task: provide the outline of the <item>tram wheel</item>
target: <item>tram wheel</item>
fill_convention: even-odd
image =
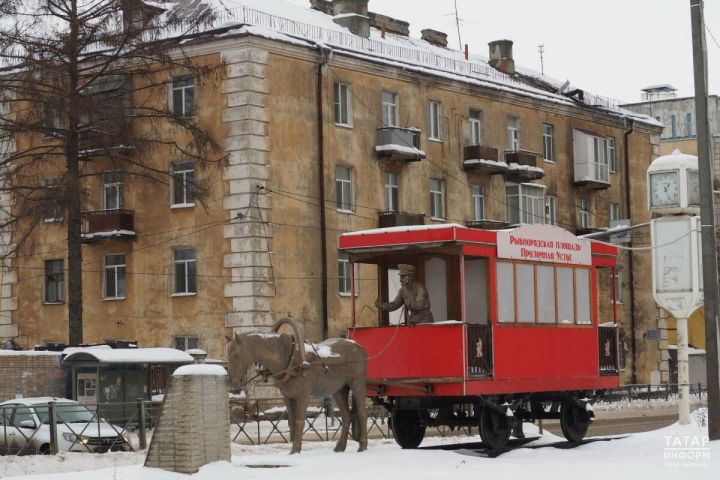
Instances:
[[[391,416],[391,427],[394,439],[403,449],[415,449],[420,445],[424,437],[426,428],[421,422],[421,416],[419,411],[414,410],[393,409]]]
[[[489,407],[483,407],[480,414],[479,425],[480,435],[483,443],[490,449],[495,450],[503,448],[507,443],[511,435],[512,427],[511,419],[505,415],[500,413]]]
[[[573,399],[569,398],[562,401],[560,412],[560,423],[563,434],[568,441],[575,443],[582,441],[587,433],[591,420],[586,410],[578,406]]]

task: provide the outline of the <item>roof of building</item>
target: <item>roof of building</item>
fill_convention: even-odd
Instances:
[[[193,357],[184,351],[170,348],[136,348],[132,349],[88,348],[70,348],[63,351],[68,355],[64,358],[64,362],[84,362],[106,364],[186,364],[195,362]]]
[[[642,91],[647,92],[668,91],[677,91],[677,89],[671,85],[669,84],[661,84],[657,85],[653,85],[643,88]]]

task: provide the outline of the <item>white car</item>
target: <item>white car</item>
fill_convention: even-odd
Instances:
[[[125,431],[120,427],[112,425],[101,419],[84,405],[72,400],[48,397],[36,397],[11,400],[0,403],[0,454],[19,453],[50,453],[51,435],[48,403],[55,402],[58,452],[74,451],[84,452],[129,451],[131,448]]]

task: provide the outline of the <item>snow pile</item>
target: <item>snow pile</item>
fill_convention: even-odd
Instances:
[[[414,147],[395,144],[388,144],[384,145],[377,145],[375,148],[376,152],[395,152],[404,154],[417,156],[419,158],[426,158],[426,153],[422,150],[418,149]]]
[[[192,365],[187,365],[180,367],[174,371],[173,376],[194,376],[198,375],[215,376],[226,376],[227,373],[223,367],[219,365],[197,364]]]

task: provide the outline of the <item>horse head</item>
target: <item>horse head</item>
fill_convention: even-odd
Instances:
[[[235,334],[230,341],[228,348],[228,377],[231,387],[237,389],[242,388],[243,379],[248,369],[254,362],[252,355],[251,350],[247,344],[247,336],[240,334]]]

